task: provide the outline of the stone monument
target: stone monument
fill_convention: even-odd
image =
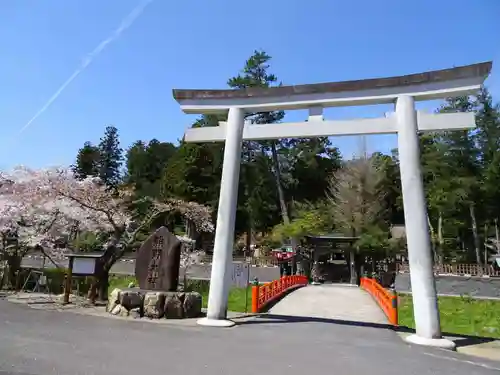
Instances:
[[[107,310],[111,314],[126,317],[157,319],[163,318],[170,319],[194,318],[202,316],[202,296],[196,292],[177,291],[182,247],[182,242],[165,227],[161,227],[145,240],[136,255],[135,275],[140,288],[131,287],[124,289],[115,288],[109,296]]]
[[[176,291],[178,286],[181,250],[182,244],[176,236],[168,231],[166,227],[162,226],[146,239],[138,251],[136,258],[135,273],[140,289],[155,291]]]

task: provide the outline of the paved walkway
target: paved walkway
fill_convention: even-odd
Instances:
[[[387,318],[369,294],[358,287],[348,285],[328,284],[326,285],[312,285],[298,289],[292,292],[270,309],[269,313],[275,315],[280,315],[302,317],[308,317],[324,319],[344,320],[348,321],[381,324],[388,324]]]

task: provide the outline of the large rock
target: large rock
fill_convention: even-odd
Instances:
[[[124,307],[122,305],[119,313],[120,314],[116,314],[122,317],[129,317],[130,313],[130,310],[129,310]]]
[[[108,298],[108,303],[106,307],[106,311],[109,312],[113,311],[113,310],[120,302],[120,296],[121,290],[117,288],[115,288],[110,294]]]
[[[184,318],[195,318],[201,316],[202,302],[202,297],[199,293],[195,292],[191,292],[185,294],[183,305],[184,313]]]
[[[137,319],[141,318],[142,309],[138,308],[136,308],[129,311],[129,316],[135,319]]]
[[[114,315],[118,315],[120,314],[122,309],[125,309],[120,305],[119,304],[115,305],[110,311],[109,310],[110,314]]]
[[[142,308],[143,304],[143,294],[141,294],[139,290],[135,291],[128,290],[126,291],[121,291],[119,294],[119,304],[121,305],[128,310],[130,310],[136,308]]]
[[[181,250],[182,244],[176,236],[168,231],[167,227],[159,227],[151,236],[146,239],[137,252],[135,266],[135,275],[141,289],[156,291],[176,291],[178,285],[180,261]]]
[[[163,317],[165,310],[165,301],[166,297],[164,292],[147,292],[144,297],[144,303],[143,308],[144,316],[151,318],[156,319]]]
[[[164,310],[165,310],[164,314],[165,318],[170,319],[182,319],[184,316],[184,309],[183,305],[184,293],[176,292],[172,292],[170,293],[166,293],[165,307]]]
[[[195,318],[201,316],[202,302],[202,296],[196,292],[166,292],[135,289],[117,289],[110,294],[107,309],[108,313],[118,316],[140,318],[144,316],[153,319],[158,319],[163,317],[170,319]]]

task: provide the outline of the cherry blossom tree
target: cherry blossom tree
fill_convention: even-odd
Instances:
[[[171,199],[161,202],[149,200],[147,214],[140,218],[135,217],[129,208],[133,201],[132,191],[125,189],[110,191],[98,178],[90,177],[79,181],[69,169],[55,168],[40,170],[35,170],[24,167],[17,167],[9,174],[0,174],[0,228],[17,230],[22,241],[31,245],[40,244],[47,245],[61,238],[68,237],[75,228],[79,231],[100,232],[109,233],[109,240],[105,247],[104,253],[98,268],[97,282],[92,285],[89,294],[90,298],[94,297],[99,288],[99,298],[105,298],[110,267],[127,252],[131,250],[140,232],[149,228],[153,221],[166,213],[177,213],[194,225],[199,232],[210,232],[214,229],[211,219],[211,212],[209,208],[194,202]],[[64,256],[64,250],[52,249],[55,256]]]

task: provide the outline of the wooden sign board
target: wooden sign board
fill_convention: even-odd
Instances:
[[[94,275],[96,270],[96,262],[97,258],[83,258],[75,257],[73,261],[73,274],[76,275]]]

